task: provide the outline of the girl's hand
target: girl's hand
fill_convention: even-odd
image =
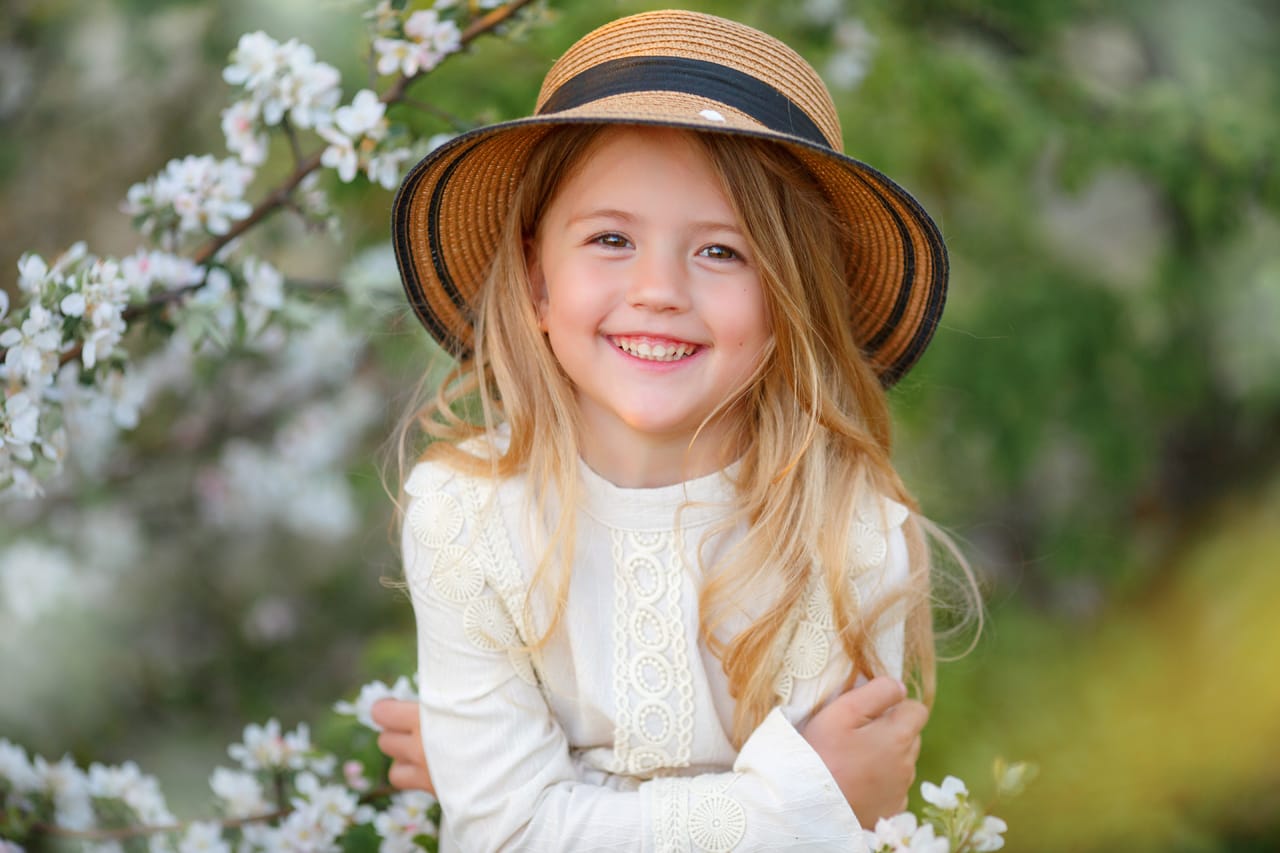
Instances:
[[[928,717],[928,710],[922,703],[906,699],[906,689],[897,679],[878,677],[840,695],[811,718],[801,733],[822,759],[837,782],[859,821],[865,827],[873,827],[878,818],[894,816],[906,809],[908,792],[915,776],[915,765],[921,745],[920,733]]]
[[[389,782],[397,788],[404,790],[420,789],[434,794],[435,790],[432,783],[422,744],[418,706],[416,702],[392,699],[383,699],[372,705],[371,716],[383,729],[377,740],[378,748],[392,760],[388,775]]]

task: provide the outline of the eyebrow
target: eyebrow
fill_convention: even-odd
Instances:
[[[638,217],[626,211],[606,208],[590,211],[586,213],[571,217],[567,223],[571,225],[596,219],[614,219],[629,223],[634,223],[638,221]],[[707,231],[714,230],[731,232],[736,234],[743,235],[744,231],[734,223],[711,220],[699,220],[689,224],[689,230],[698,231]]]

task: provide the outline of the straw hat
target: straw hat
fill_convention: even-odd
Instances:
[[[419,319],[438,342],[456,356],[471,352],[473,311],[528,155],[537,142],[556,126],[587,123],[653,124],[775,140],[786,147],[814,173],[846,227],[853,252],[848,278],[854,335],[885,386],[894,384],[919,357],[933,334],[944,305],[948,267],[946,250],[936,225],[909,194],[875,169],[844,155],[841,130],[830,94],[813,68],[785,44],[755,29],[710,15],[684,11],[658,11],[619,19],[584,36],[553,65],[542,85],[533,116],[469,131],[435,150],[409,171],[393,202],[393,241],[406,293]]]

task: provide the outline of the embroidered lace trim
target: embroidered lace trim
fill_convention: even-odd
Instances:
[[[685,568],[679,531],[654,533],[614,530],[612,535],[615,599],[613,634],[614,660],[615,739],[612,772],[646,776],[659,769],[689,766],[691,756],[693,721],[693,682],[681,608],[681,597]]]
[[[741,804],[726,792],[739,774],[730,774],[725,776],[684,778],[660,778],[651,781],[654,801],[654,827],[655,853],[730,853],[746,834],[746,813]]]
[[[824,670],[829,660],[835,635],[834,607],[831,595],[823,578],[815,575],[810,584],[803,609],[788,645],[775,687],[775,693],[783,704],[790,701],[796,680],[816,677]],[[901,525],[910,514],[906,507],[890,499],[871,496],[857,507],[849,538],[847,581],[852,594],[856,613],[861,607],[861,592],[857,580],[867,573],[883,568],[888,554],[887,531]]]
[[[471,479],[458,478],[460,496],[444,491],[452,476],[433,476],[421,465],[411,474],[405,490],[415,498],[408,512],[407,522],[416,540],[434,553],[430,571],[424,579],[416,574],[409,580],[420,595],[429,589],[462,609],[464,635],[477,648],[498,653],[505,650],[517,677],[533,686],[540,682],[529,654],[515,648],[527,634],[526,626],[513,621],[512,614],[523,615],[523,602],[518,567],[491,488],[482,489]],[[458,543],[464,531],[471,532],[466,545]]]

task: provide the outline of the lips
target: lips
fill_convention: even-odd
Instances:
[[[659,337],[628,335],[626,336],[609,336],[610,342],[617,348],[628,355],[644,360],[659,362],[674,362],[687,358],[702,349],[701,345],[679,340]]]

